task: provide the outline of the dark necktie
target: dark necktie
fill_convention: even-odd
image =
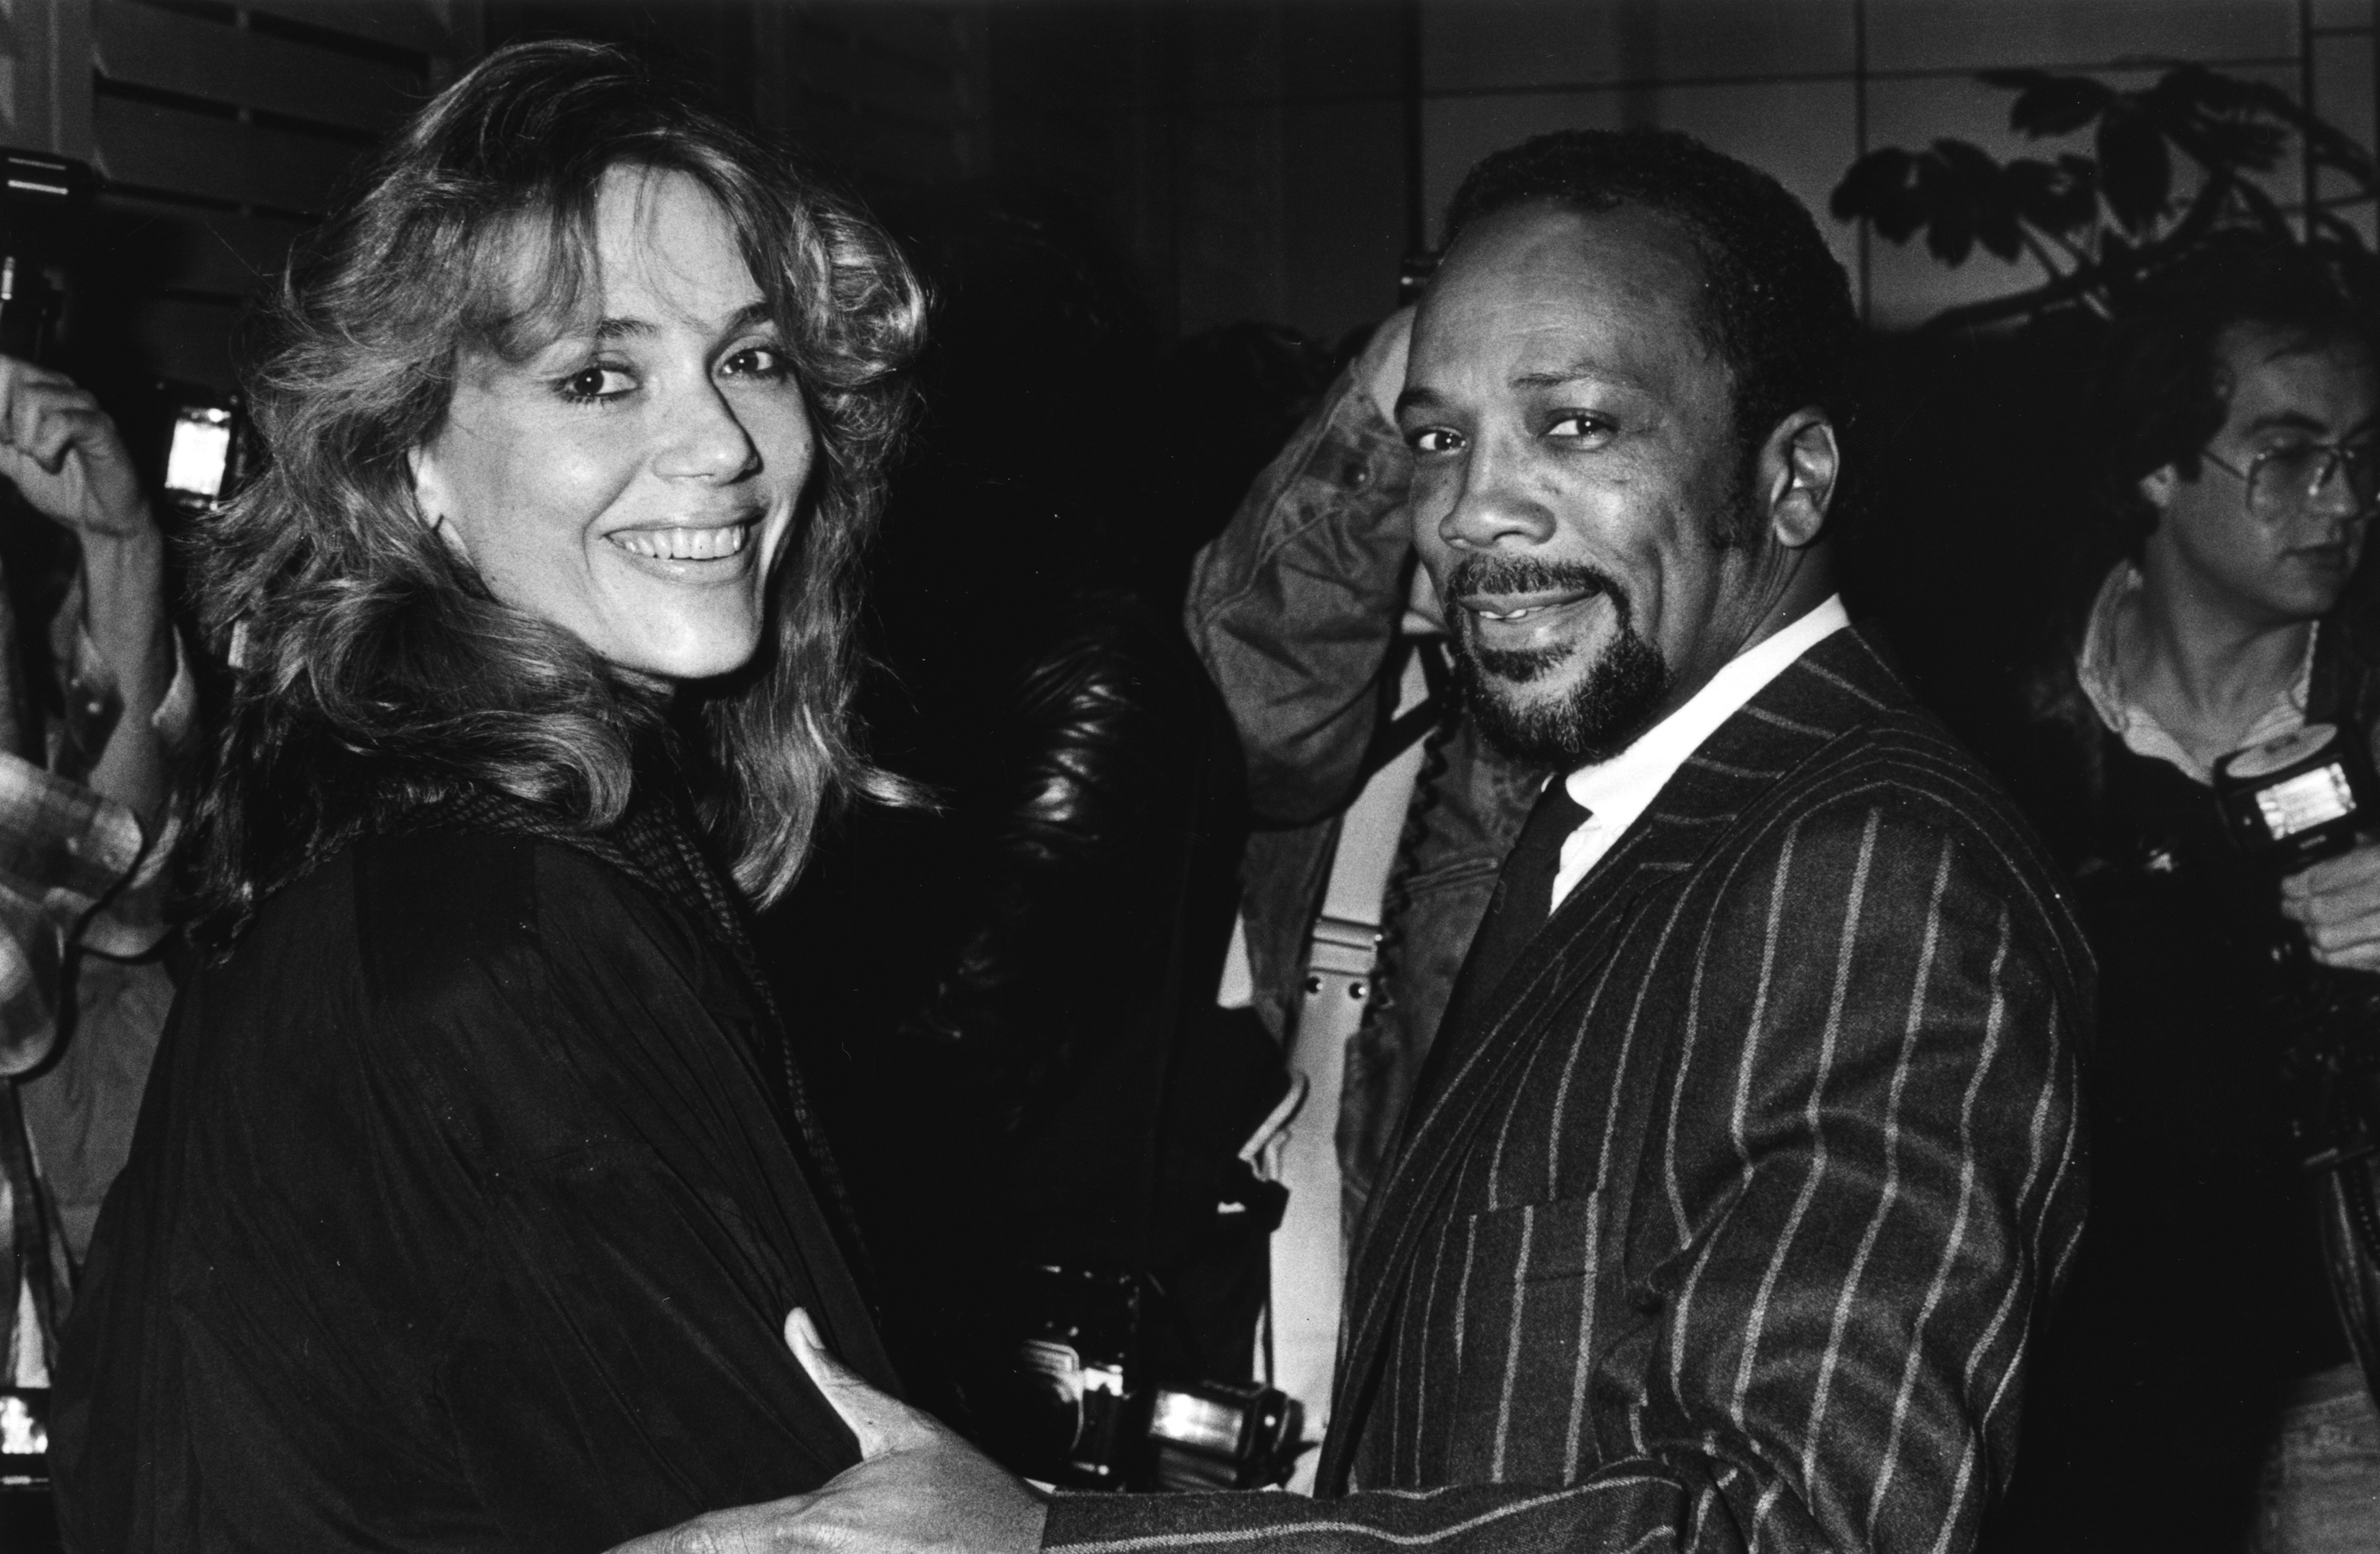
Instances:
[[[1560,869],[1562,844],[1590,815],[1570,796],[1565,781],[1557,776],[1541,794],[1503,865],[1485,917],[1459,974],[1438,1033],[1441,1038],[1462,1030],[1481,1014],[1481,1009],[1550,915],[1552,885]]]

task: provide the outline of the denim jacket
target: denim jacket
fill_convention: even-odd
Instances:
[[[1245,751],[1255,831],[1243,864],[1243,904],[1257,1010],[1276,1038],[1285,1038],[1300,1000],[1307,933],[1322,899],[1342,812],[1361,789],[1366,756],[1396,691],[1395,648],[1415,557],[1405,508],[1412,473],[1409,451],[1364,385],[1407,327],[1393,318],[1344,372],[1245,496],[1229,528],[1199,554],[1185,606],[1186,630],[1229,707]],[[1487,746],[1469,719],[1456,714],[1433,730],[1387,894],[1380,961],[1364,1023],[1347,1052],[1337,1141],[1351,1224],[1374,1184],[1499,870],[1544,774],[1506,761]]]

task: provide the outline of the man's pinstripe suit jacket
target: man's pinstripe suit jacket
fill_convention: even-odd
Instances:
[[[2011,1467],[2024,1351],[2080,1233],[2085,1200],[2076,1069],[2093,996],[2090,956],[2037,844],[1997,785],[1953,743],[1855,630],[1816,644],[1710,738],[1535,939],[1468,1028],[1444,1031],[1439,1082],[1417,1100],[1353,1263],[1342,1375],[1316,1500],[1278,1494],[1062,1498],[1050,1511],[1045,1546],[1090,1550],[1277,1546],[1299,1549],[1963,1550]]]

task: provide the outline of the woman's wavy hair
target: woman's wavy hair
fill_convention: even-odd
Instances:
[[[664,721],[685,725],[678,759],[701,773],[703,823],[740,886],[763,904],[791,885],[822,809],[853,793],[894,797],[901,789],[856,751],[849,706],[860,553],[882,506],[884,470],[910,410],[901,370],[921,344],[925,297],[905,261],[878,225],[796,165],[698,105],[687,89],[612,46],[564,41],[519,44],[494,53],[426,105],[362,174],[341,209],[298,249],[261,325],[247,383],[269,461],[259,480],[196,535],[191,564],[205,629],[236,644],[237,684],[200,802],[200,898],[204,938],[226,945],[264,898],[379,816],[477,788],[493,788],[599,831],[624,813],[638,756],[666,746]],[[466,352],[525,358],[574,316],[591,281],[595,206],[605,173],[621,165],[685,174],[719,202],[787,346],[820,450],[795,532],[771,584],[770,626],[754,663],[671,710],[558,627],[508,607],[420,520],[407,455],[441,429]],[[519,255],[544,258],[541,279],[524,287]]]

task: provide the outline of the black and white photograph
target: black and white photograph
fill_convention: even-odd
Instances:
[[[0,0],[0,1554],[2380,1554],[2380,0]]]

